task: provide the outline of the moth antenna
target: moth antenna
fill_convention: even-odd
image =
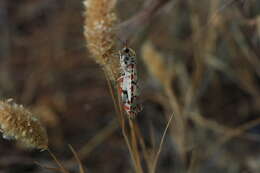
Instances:
[[[128,47],[128,40],[125,40],[123,44],[124,44],[124,47]]]
[[[130,42],[126,39],[127,40],[122,40],[121,38],[116,35],[116,38],[120,41],[123,46],[124,47],[128,47],[128,42]]]

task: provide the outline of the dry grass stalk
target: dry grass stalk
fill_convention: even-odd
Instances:
[[[258,38],[260,39],[260,15],[258,15],[256,19],[257,33]]]
[[[30,148],[47,149],[48,147],[48,139],[46,131],[38,119],[30,112],[21,105],[19,105],[15,103],[13,103],[9,100],[10,101],[0,101],[0,127],[3,134],[3,137],[7,139],[15,139],[23,145]]]
[[[137,150],[137,147],[133,147],[131,146],[135,146],[135,141],[137,140],[131,140],[130,138],[130,134],[127,133],[127,129],[125,125],[125,118],[124,113],[122,109],[120,98],[120,95],[115,93],[112,86],[112,82],[110,81],[107,73],[105,73],[105,77],[106,77],[109,88],[109,89],[113,102],[116,112],[121,128],[123,136],[129,151],[129,153],[133,162],[134,168],[136,173],[142,173],[143,171],[140,162],[140,157],[139,152],[135,151]],[[132,134],[132,138],[136,138],[136,136],[134,132],[135,130],[131,124],[131,121],[133,120],[129,120],[131,133]]]
[[[156,168],[158,163],[159,157],[162,150],[163,144],[165,140],[166,134],[171,122],[172,122],[172,117],[173,119],[174,114],[172,114],[169,119],[166,126],[161,139],[160,142],[160,144],[158,150],[155,155],[155,157],[153,161],[152,170],[151,168],[151,173],[155,173],[156,172]]]
[[[55,155],[49,148],[48,150],[47,150],[54,161],[58,166],[57,168],[56,168],[45,166],[38,162],[35,162],[36,164],[45,169],[52,171],[63,173],[70,173],[69,170],[68,171],[60,160],[59,162],[59,160]],[[76,161],[78,165],[79,173],[84,173],[87,171],[84,168],[84,167],[77,153],[71,145],[68,145],[70,149],[73,154],[74,158]]]
[[[142,56],[143,60],[147,67],[147,68],[152,76],[154,76],[157,80],[161,81],[160,82],[163,86],[167,85],[167,87],[170,83],[172,77],[172,73],[171,72],[167,67],[164,61],[164,57],[155,49],[151,42],[147,41],[143,46],[142,49]]]
[[[117,26],[118,34],[118,35],[124,39],[128,40],[129,38],[137,35],[137,32],[142,30],[150,23],[151,23],[153,18],[162,8],[163,7],[170,2],[172,2],[169,0],[146,0],[148,1],[144,1],[144,5],[142,9],[139,12],[129,19],[121,23]]]
[[[177,98],[172,90],[171,83],[174,73],[167,68],[166,64],[163,60],[164,58],[162,54],[156,50],[152,44],[153,43],[147,42],[143,45],[142,50],[142,57],[146,65],[152,76],[153,76],[158,80],[159,80],[162,85],[164,91],[168,98],[169,103],[173,112],[174,112],[174,116],[175,126],[171,127],[170,129],[173,135],[178,148],[178,150],[184,161],[185,159],[185,120],[183,116],[182,115],[182,109]]]
[[[87,46],[94,60],[100,65],[101,65],[104,70],[108,75],[110,80],[116,80],[119,74],[119,63],[118,58],[115,51],[116,49],[115,41],[116,37],[114,31],[114,27],[117,22],[117,17],[114,11],[114,7],[117,0],[85,0],[84,3],[86,9],[85,16],[85,23],[84,30],[85,28],[84,34],[87,41]]]

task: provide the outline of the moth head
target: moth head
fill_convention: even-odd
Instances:
[[[133,49],[132,51],[132,49],[128,47],[124,47],[120,52],[120,62],[122,67],[124,68],[135,62],[135,58],[136,54],[135,53]]]
[[[135,51],[132,49],[128,47],[124,47],[121,52],[121,53],[130,57],[135,57],[136,55]]]

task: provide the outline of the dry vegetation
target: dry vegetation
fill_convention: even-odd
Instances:
[[[94,172],[99,173],[108,172],[166,173],[170,172],[183,173],[220,173],[260,173],[260,20],[260,1],[254,0],[188,0],[148,0],[144,1],[138,0],[88,0],[84,2],[79,0],[26,0],[22,3],[17,0],[1,0],[0,5],[0,61],[0,92],[2,100],[10,98],[30,109],[34,115],[41,119],[48,132],[50,153],[24,149],[12,141],[0,139],[0,172],[10,173],[15,172],[26,172],[39,173],[56,171],[65,173],[72,172]],[[119,74],[117,52],[122,46],[119,39],[130,41],[131,47],[136,50],[143,111],[133,120],[128,120],[121,108],[117,93],[116,80]],[[0,107],[5,113],[0,114],[1,127],[14,117],[14,124],[7,128],[8,136],[16,136],[20,140],[27,129],[18,129],[20,119],[27,118],[23,123],[31,122],[31,113],[24,108],[1,100]],[[40,136],[46,136],[44,130],[39,128],[41,135],[33,139],[37,142]],[[16,113],[12,110],[24,112],[22,117]],[[47,141],[44,141],[40,148],[46,148]],[[30,135],[23,139],[29,140],[33,138]]]
[[[2,135],[4,139],[14,139],[22,143],[20,144],[26,147],[42,149],[44,150],[48,148],[48,139],[47,134],[45,129],[40,122],[31,112],[27,110],[21,105],[19,105],[11,101],[10,99],[9,101],[0,101],[0,126]]]

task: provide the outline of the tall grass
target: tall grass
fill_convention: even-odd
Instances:
[[[142,153],[147,151],[140,151],[139,147],[143,140],[141,136],[137,131],[139,127],[135,120],[128,119],[121,105],[122,105],[120,96],[118,92],[118,85],[110,81],[115,80],[119,75],[119,71],[114,71],[118,70],[119,57],[115,56],[115,51],[110,51],[116,49],[115,45],[116,40],[114,38],[115,34],[116,34],[114,29],[116,25],[114,21],[116,15],[113,13],[115,5],[115,1],[102,0],[100,1],[93,1],[89,0],[85,3],[86,9],[85,18],[86,16],[85,28],[85,34],[87,42],[87,45],[93,57],[96,61],[104,69],[104,73],[108,84],[110,93],[113,100],[114,105],[124,139],[130,155],[134,168],[135,172],[140,173],[146,172],[145,171],[142,163],[143,159]],[[152,166],[150,170],[151,173],[154,173],[156,168],[160,152],[162,148],[162,143],[165,137],[165,135],[171,121],[171,117],[162,138],[160,146],[158,151],[152,160]],[[148,165],[149,163],[150,160],[148,160]]]

